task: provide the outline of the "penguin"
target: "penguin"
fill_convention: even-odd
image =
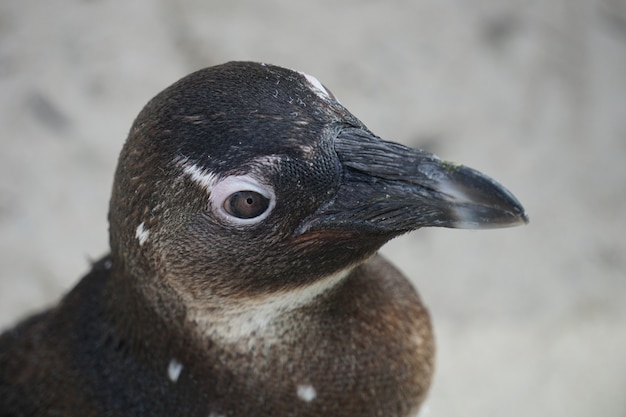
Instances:
[[[255,417],[319,416],[404,417],[416,414],[428,391],[433,376],[435,348],[429,314],[411,283],[376,251],[393,237],[424,227],[483,228],[514,226],[529,222],[522,205],[506,188],[474,169],[442,160],[432,154],[380,139],[346,109],[318,79],[298,71],[252,62],[232,62],[195,71],[161,92],[146,105],[135,120],[119,157],[109,208],[110,253],[92,265],[91,270],[53,308],[29,318],[0,336],[0,416],[142,416]]]

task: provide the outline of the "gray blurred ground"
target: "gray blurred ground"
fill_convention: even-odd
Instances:
[[[490,1],[486,0],[356,1],[289,2],[172,0],[0,1],[0,327],[5,329],[21,317],[56,301],[88,269],[88,261],[107,252],[107,205],[116,158],[132,120],[147,100],[167,85],[198,68],[237,59],[259,60],[302,70],[319,77],[345,105],[382,137],[425,148],[490,174],[511,189],[525,205],[532,219],[529,227],[492,231],[422,230],[391,242],[384,250],[415,283],[433,314],[439,350],[437,372],[425,416],[626,416],[626,14],[625,0]]]

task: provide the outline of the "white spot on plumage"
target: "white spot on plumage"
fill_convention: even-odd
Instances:
[[[135,236],[138,241],[139,241],[139,245],[142,246],[147,240],[149,236],[150,232],[149,230],[145,229],[144,222],[140,223],[136,230]]]
[[[169,379],[173,382],[176,383],[182,371],[183,367],[182,363],[180,363],[177,359],[173,358],[174,359],[171,359],[168,365],[167,371]]]
[[[312,385],[308,384],[302,384],[297,386],[297,394],[300,399],[306,402],[310,402],[316,398],[317,397],[317,393],[315,389]]]

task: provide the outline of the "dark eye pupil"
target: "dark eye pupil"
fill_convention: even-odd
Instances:
[[[239,191],[231,195],[224,204],[224,209],[233,216],[243,219],[249,219],[257,217],[264,213],[269,206],[270,200],[258,193],[253,191]]]

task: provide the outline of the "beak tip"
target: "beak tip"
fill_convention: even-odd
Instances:
[[[512,202],[511,206],[512,210],[511,209],[511,214],[513,218],[509,226],[518,226],[525,225],[529,224],[530,220],[529,215],[519,201],[510,193],[509,194]]]
[[[524,211],[523,210],[520,216],[521,221],[523,225],[526,225],[530,223],[530,219],[528,214]]]
[[[521,204],[511,193],[507,191],[510,197],[510,210],[506,210],[511,217],[510,222],[510,226],[518,226],[525,225],[529,224],[530,220],[529,215]]]
[[[453,172],[444,188],[453,202],[452,216],[454,220],[452,227],[481,229],[490,228],[503,228],[524,225],[529,223],[529,217],[522,205],[512,193],[493,179],[471,168],[459,165]]]
[[[452,223],[452,228],[489,229],[514,227],[528,224],[530,220],[528,215],[521,204],[514,197],[500,200],[493,204],[485,204],[484,201],[478,204],[468,203],[452,206],[450,215],[453,220]]]

